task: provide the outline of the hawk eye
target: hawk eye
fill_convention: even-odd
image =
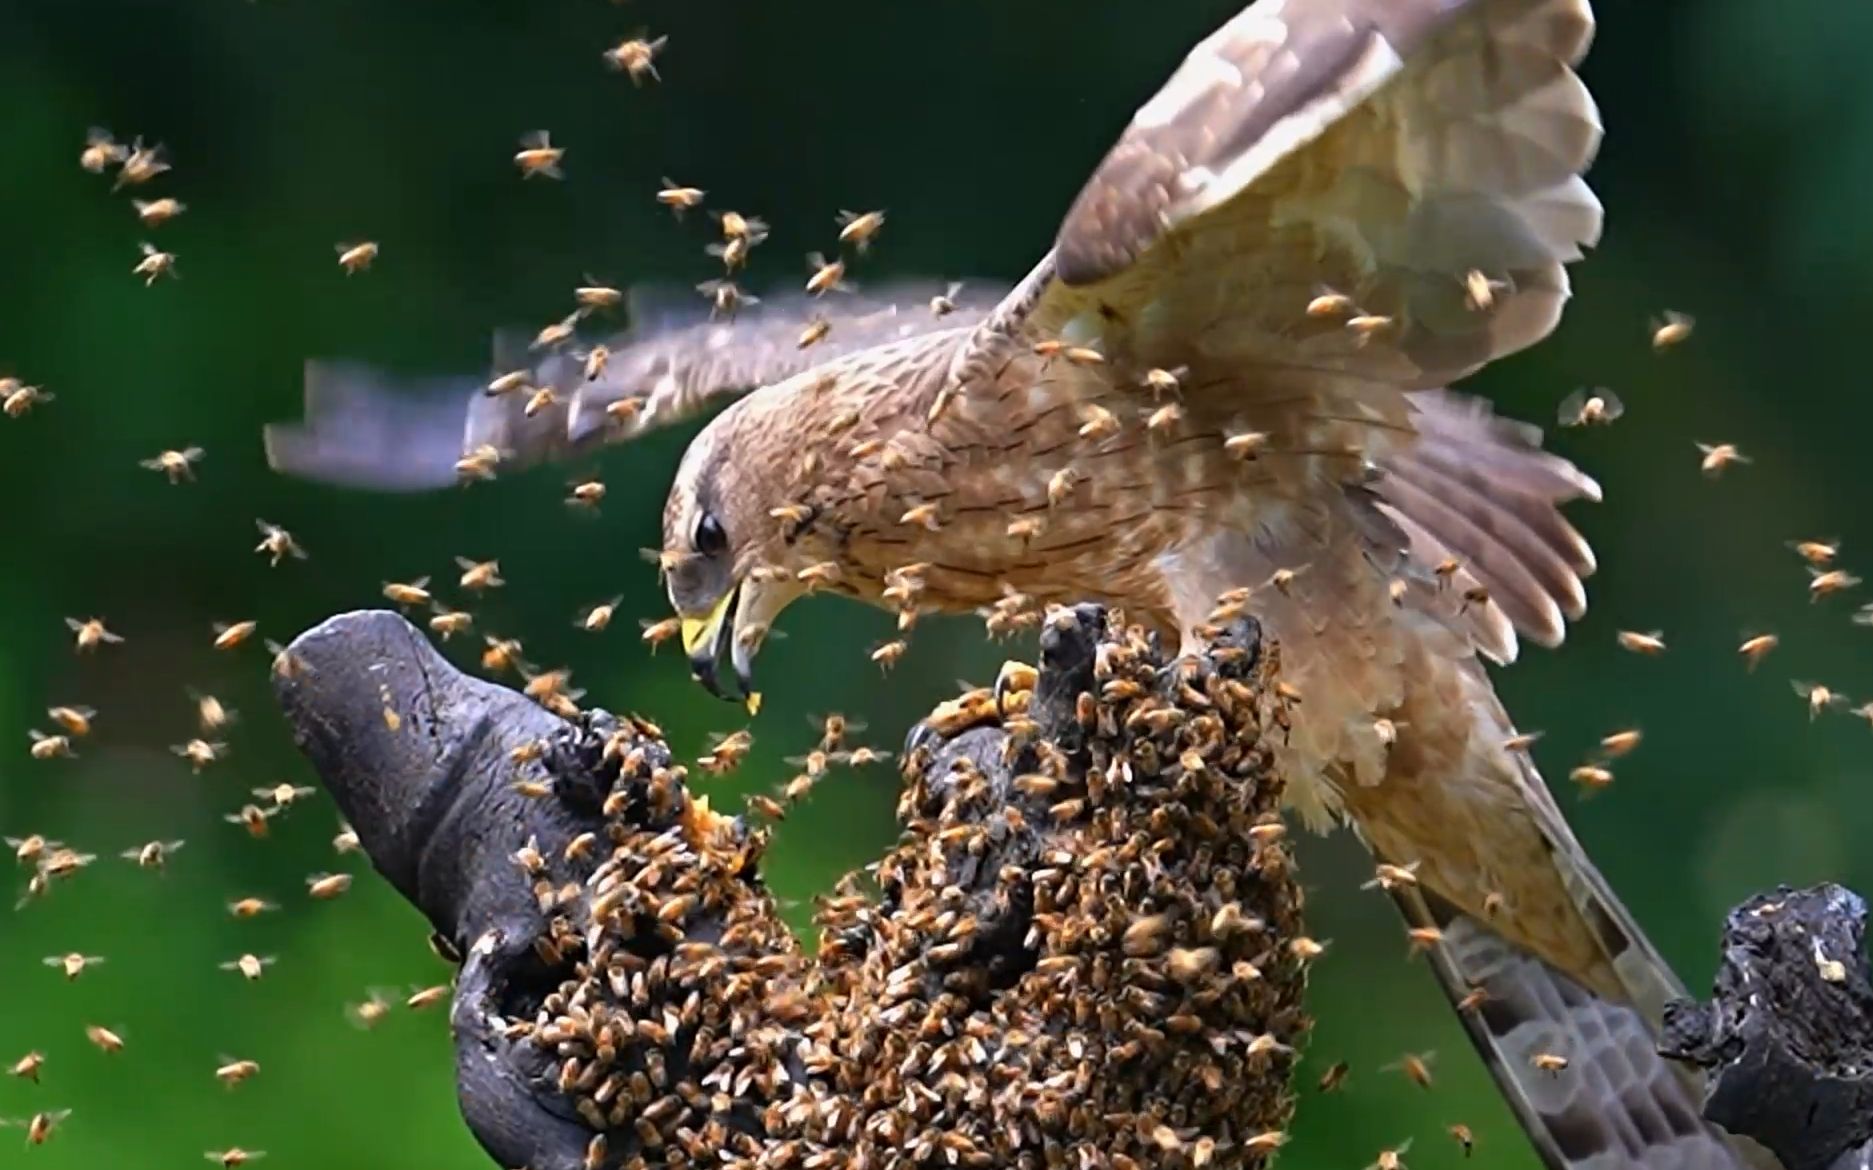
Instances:
[[[725,550],[728,542],[726,533],[720,523],[712,513],[704,512],[698,522],[693,538],[693,543],[697,552],[705,556],[714,556]]]

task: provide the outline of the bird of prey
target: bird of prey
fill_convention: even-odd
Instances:
[[[306,423],[268,432],[271,462],[288,473],[383,489],[443,486],[464,450],[495,449],[506,468],[631,437],[742,393],[689,444],[664,512],[666,584],[698,676],[716,690],[718,660],[729,657],[745,688],[759,638],[792,600],[813,588],[931,611],[969,611],[1016,591],[1042,602],[1104,601],[1188,648],[1221,596],[1246,587],[1299,703],[1280,759],[1292,803],[1312,826],[1349,822],[1379,860],[1416,871],[1392,891],[1413,927],[1437,929],[1432,965],[1501,1088],[1549,1167],[1718,1170],[1764,1159],[1699,1120],[1699,1082],[1655,1053],[1662,1008],[1683,987],[1590,861],[1524,751],[1484,667],[1514,659],[1521,639],[1554,646],[1583,608],[1594,556],[1558,508],[1601,493],[1593,480],[1450,383],[1549,334],[1570,292],[1566,268],[1599,238],[1603,209],[1583,178],[1602,136],[1599,112],[1575,71],[1595,28],[1588,0],[1259,0],[1199,43],[1098,164],[1036,267],[1002,297],[958,294],[951,314],[854,296],[815,347],[797,345],[804,307],[775,299],[736,322],[659,323],[646,300],[595,381],[568,355],[539,362],[530,381],[562,392],[529,416],[516,398],[448,388],[412,396],[355,366],[310,366]]]

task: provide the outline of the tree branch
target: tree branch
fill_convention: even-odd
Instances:
[[[1010,686],[945,704],[907,740],[900,843],[871,870],[876,892],[861,897],[857,878],[822,903],[818,954],[801,951],[758,876],[769,829],[709,810],[649,722],[591,711],[568,723],[514,692],[458,673],[403,619],[383,611],[341,615],[302,635],[291,648],[302,666],[275,684],[298,740],[381,873],[466,955],[452,1011],[460,1102],[471,1129],[497,1162],[546,1170],[602,1166],[818,1166],[1179,1167],[1264,1160],[1289,1118],[1292,1049],[1305,1029],[1299,905],[1262,738],[1281,724],[1254,623],[1237,622],[1195,664],[1169,668],[1139,633],[1108,629],[1098,608],[1055,611],[1043,629],[1040,671],[1005,674]]]

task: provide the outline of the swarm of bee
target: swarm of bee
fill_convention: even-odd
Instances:
[[[1289,1068],[1307,1022],[1299,1004],[1307,975],[1290,857],[1280,836],[1250,831],[1275,819],[1279,794],[1260,735],[1278,723],[1271,670],[1249,622],[1220,637],[1204,659],[1172,669],[1143,633],[1104,625],[1097,609],[1055,610],[1043,626],[1043,669],[1011,664],[999,685],[945,704],[910,737],[899,846],[868,871],[879,896],[863,895],[856,875],[819,903],[817,957],[799,949],[754,873],[767,835],[693,797],[649,725],[585,722],[571,749],[603,778],[604,828],[552,846],[518,841],[514,859],[548,921],[533,950],[553,972],[536,1000],[510,988],[494,995],[508,1013],[492,1024],[591,1132],[586,1165],[883,1165],[1183,1167],[1266,1159],[1290,1116]],[[545,757],[557,791],[566,787],[563,744]]]

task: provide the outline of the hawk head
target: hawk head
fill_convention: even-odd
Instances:
[[[760,449],[744,442],[759,430],[758,396],[739,402],[710,423],[686,450],[664,508],[662,565],[669,600],[681,623],[682,642],[696,680],[717,697],[733,698],[721,689],[717,669],[726,652],[745,700],[755,701],[751,664],[774,619],[804,590],[787,567],[800,558],[800,550],[788,543],[788,525],[770,514],[774,503],[762,480],[766,469],[759,458],[736,458]]]

